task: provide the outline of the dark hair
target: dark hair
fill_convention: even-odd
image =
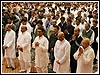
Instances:
[[[27,29],[27,27],[25,26],[26,31]]]
[[[72,22],[71,18],[70,17],[68,18],[67,19],[68,22]]]
[[[56,28],[59,30],[59,26],[53,26]]]
[[[90,23],[86,23],[85,25],[88,25],[90,28]]]
[[[8,19],[13,20],[13,17],[11,16],[9,16]]]
[[[77,19],[75,20],[81,22],[81,20],[79,19]]]
[[[55,15],[59,17],[59,14],[57,14]]]
[[[93,22],[96,22],[94,23],[98,24],[98,21],[94,19]]]
[[[43,24],[42,20],[38,20],[37,24],[41,24],[42,25]]]
[[[65,13],[65,10],[61,10],[61,12]]]
[[[92,11],[88,12],[92,14]]]
[[[60,20],[62,19],[65,20],[65,17],[61,17]]]
[[[43,32],[45,31],[44,28],[37,28]]]

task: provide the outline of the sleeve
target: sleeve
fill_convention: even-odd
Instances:
[[[15,39],[15,32],[12,32],[10,37],[11,37],[8,44],[7,45],[9,48],[11,46]]]
[[[90,41],[90,46],[94,41],[94,35],[95,37],[94,31],[93,31]]]
[[[66,59],[67,57],[69,61],[70,51],[70,44],[67,44],[65,47],[65,53],[63,57],[62,56],[61,60],[58,61],[62,64]]]
[[[33,32],[33,29],[29,23],[28,24],[29,32]]]
[[[40,43],[39,47],[43,49],[45,51],[49,50],[48,49],[49,43],[47,39],[44,40],[44,45],[41,45]]]
[[[57,55],[57,51],[58,41],[56,41],[54,48],[54,56],[56,60],[58,60]]]
[[[95,56],[93,51],[90,52],[90,50],[87,55],[83,54],[83,60],[85,64],[87,64],[92,60],[93,60]]]
[[[73,56],[75,60],[78,60],[79,56],[78,57],[79,51],[78,49],[74,54]]]
[[[21,44],[19,42],[20,40],[21,34],[20,33],[17,39],[17,46]]]
[[[30,35],[26,35],[25,40],[26,41],[23,45],[22,43],[22,48],[23,48],[29,45],[31,40],[31,35],[29,34]]]
[[[21,31],[21,29],[22,23],[19,27],[18,35],[20,35]]]

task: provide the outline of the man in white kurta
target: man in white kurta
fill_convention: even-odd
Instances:
[[[29,32],[27,32],[27,27],[26,26],[22,26],[21,28],[21,32],[18,37],[17,42],[17,47],[19,51],[19,58],[18,56],[19,60],[21,69],[20,72],[24,72],[25,71],[30,72],[31,64],[31,51],[30,53],[31,47],[31,36]]]
[[[21,25],[20,24],[18,35],[21,33],[21,28],[24,24],[27,28],[27,32],[29,32],[31,34],[33,31],[33,29],[27,20],[27,18],[25,16],[22,20]]]
[[[32,47],[35,48],[35,65],[37,73],[47,73],[48,72],[48,68],[47,68],[49,61],[48,48],[48,40],[47,39],[43,34],[44,31],[43,28],[39,28],[37,31],[38,36],[37,36],[32,44]]]
[[[6,33],[4,38],[4,42],[3,47],[5,51],[5,53],[4,57],[6,58],[7,64],[7,68],[12,68],[13,71],[15,69],[14,62],[14,58],[16,57],[15,50],[15,32],[11,29],[11,25],[9,24],[7,24],[6,27],[7,32]]]
[[[92,73],[93,69],[93,62],[95,55],[94,56],[94,51],[89,45],[90,42],[88,38],[86,38],[82,40],[82,46],[80,46],[76,52],[73,56],[74,56],[75,60],[77,60],[77,73]]]
[[[70,45],[68,41],[64,38],[64,33],[63,32],[59,32],[58,35],[58,40],[56,42],[54,49],[54,54],[55,58],[53,70],[54,71],[57,73],[69,73],[70,71]]]

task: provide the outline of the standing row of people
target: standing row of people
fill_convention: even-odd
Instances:
[[[21,70],[19,71],[25,71],[29,72],[31,59],[30,56],[31,56],[30,53],[31,48],[35,49],[35,56],[36,60],[35,61],[37,72],[48,72],[47,69],[48,63],[50,58],[50,62],[52,63],[52,69],[56,72],[68,72],[70,67],[71,67],[71,73],[76,72],[77,62],[73,56],[75,52],[79,49],[82,44],[81,41],[85,39],[83,38],[89,38],[90,40],[90,44],[87,45],[90,45],[94,49],[95,55],[94,63],[96,63],[96,58],[98,47],[98,43],[97,45],[96,39],[98,36],[98,26],[97,28],[98,23],[98,19],[96,15],[98,14],[96,10],[98,10],[94,2],[92,5],[93,6],[94,6],[92,14],[91,12],[92,8],[91,8],[88,10],[84,10],[87,9],[88,9],[89,5],[85,9],[84,5],[85,4],[81,4],[83,8],[79,7],[76,6],[76,3],[73,3],[72,7],[68,7],[68,11],[65,6],[65,8],[63,8],[64,6],[59,7],[59,4],[53,3],[58,6],[56,10],[56,6],[53,10],[50,4],[49,6],[49,3],[47,3],[47,7],[46,7],[42,10],[43,7],[41,3],[40,7],[38,9],[34,8],[38,6],[36,6],[32,9],[35,9],[31,11],[29,7],[30,14],[31,12],[31,17],[29,19],[29,12],[25,11],[27,10],[21,10],[20,8],[20,12],[15,13],[16,9],[15,11],[16,8],[13,9],[13,13],[10,13],[9,8],[8,10],[4,9],[3,11],[2,22],[3,25],[9,25],[8,28],[10,27],[10,29],[9,31],[8,29],[6,34],[11,30],[14,30],[16,35],[15,40],[15,46],[16,50],[18,50],[20,63],[21,65]],[[68,60],[69,61],[66,61],[68,63],[68,67],[67,71],[65,71],[66,67],[63,67],[63,69],[58,66],[58,64],[61,65],[66,59],[64,58],[68,58]],[[4,45],[3,49],[8,49],[9,46]],[[46,12],[50,12],[50,14],[44,13],[44,11]],[[5,44],[5,39],[3,40],[4,44]],[[4,6],[6,7],[6,5],[4,2]],[[75,11],[75,13],[72,13],[72,11]],[[83,51],[85,48],[86,47],[83,47]],[[3,34],[5,32],[5,28],[4,30]],[[60,45],[58,46],[56,48],[56,45]],[[60,53],[60,50],[64,50],[62,51]],[[41,58],[41,55],[45,55],[43,56]],[[22,8],[22,9],[26,9],[27,8]],[[49,51],[50,57],[48,54]],[[81,52],[79,53],[84,53],[85,52]],[[45,64],[41,64],[42,62]],[[11,67],[11,65],[7,65]],[[12,67],[15,68],[13,65]],[[13,5],[13,3],[10,4]],[[49,11],[46,10],[49,9]],[[63,11],[66,10],[66,12]],[[9,13],[6,12],[9,11]],[[5,36],[6,38],[8,37],[6,36]],[[7,54],[6,51],[5,54]],[[68,56],[66,55],[67,53],[68,55]],[[65,65],[62,65],[61,67],[63,66]],[[18,4],[20,5],[19,2]],[[44,60],[41,59],[46,59]],[[75,66],[74,68],[72,67]],[[59,70],[62,69],[61,71]],[[25,6],[27,7],[27,5]],[[21,6],[19,7],[21,8]],[[78,54],[80,55],[82,54]],[[41,63],[39,62],[41,61]],[[64,64],[66,64],[65,62]],[[16,6],[16,3],[15,4]],[[86,13],[88,14],[85,14]],[[59,33],[60,32],[62,33]],[[63,54],[64,53],[66,54]]]
[[[95,55],[94,51],[90,46],[90,42],[89,38],[86,38],[82,40],[82,37],[78,36],[80,31],[79,28],[75,28],[73,38],[72,36],[72,41],[70,43],[65,39],[64,34],[63,32],[59,32],[57,36],[59,38],[56,41],[54,48],[54,60],[53,71],[57,73],[66,73],[70,72],[70,66],[72,72],[76,72],[75,71],[79,73],[92,73],[93,60],[94,60]],[[35,38],[33,44],[32,42],[32,46],[35,50],[35,66],[38,73],[48,73],[48,65],[49,61],[48,48],[49,42],[47,38],[43,35],[44,31],[44,29],[42,28],[38,28],[37,33],[39,35]],[[17,42],[17,47],[19,51],[19,56],[20,68],[21,68],[20,72],[26,72],[24,71],[30,72],[31,66],[31,52],[30,54],[31,46],[31,37],[30,33],[27,32],[27,28],[26,26],[22,26],[21,28],[21,32],[18,37]],[[15,68],[14,64],[15,52],[14,47],[15,49],[15,32],[11,29],[11,25],[6,25],[6,31],[7,29],[6,35],[4,39],[4,43],[3,47],[6,51],[5,50],[5,55],[7,63],[7,68],[12,68],[13,71]],[[56,26],[55,29],[56,32],[58,26]],[[71,54],[73,56],[70,56],[70,52]],[[81,46],[79,45],[81,42]],[[84,68],[88,67],[87,68],[87,69]]]

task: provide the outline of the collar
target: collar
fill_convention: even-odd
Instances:
[[[38,35],[39,40],[40,39],[44,36],[43,35],[40,37]]]
[[[91,29],[87,30],[85,31],[87,32],[91,31],[89,30]]]
[[[90,49],[90,46],[89,46],[83,50],[84,52],[88,50],[89,47]]]

